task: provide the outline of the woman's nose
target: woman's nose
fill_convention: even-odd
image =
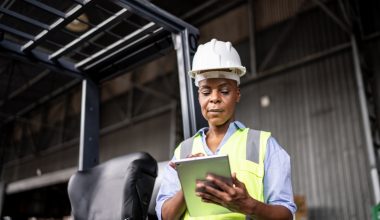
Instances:
[[[211,93],[210,102],[212,103],[216,103],[220,102],[220,97],[218,93],[219,92],[214,91]]]

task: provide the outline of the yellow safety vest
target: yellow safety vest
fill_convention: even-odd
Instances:
[[[264,161],[266,150],[267,142],[270,136],[270,132],[259,131],[246,128],[237,130],[224,144],[221,148],[218,154],[229,154],[229,159],[231,171],[236,173],[239,180],[244,183],[250,196],[259,201],[264,202],[263,188],[264,166]],[[200,133],[184,141],[175,149],[175,158],[185,158],[190,154],[203,153],[206,155],[202,142]],[[239,219],[246,219],[245,215],[238,213],[232,213],[206,216],[202,217],[191,217],[187,210],[182,219],[199,220]]]

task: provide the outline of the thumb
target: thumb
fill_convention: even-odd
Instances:
[[[169,164],[169,166],[173,168],[174,169],[176,169],[176,164],[174,162],[170,161]]]
[[[232,175],[232,181],[235,186],[240,188],[241,187],[245,185],[237,179],[237,177],[236,172],[233,172]]]

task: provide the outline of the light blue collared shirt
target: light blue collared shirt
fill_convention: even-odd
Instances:
[[[264,161],[264,197],[265,203],[275,205],[281,205],[289,209],[294,214],[296,210],[296,206],[294,202],[291,181],[291,174],[290,157],[287,153],[276,141],[273,137],[268,138],[266,154]],[[161,208],[165,201],[175,195],[181,188],[177,173],[174,169],[167,165],[165,168],[164,175],[162,180],[160,189],[157,196],[156,203],[156,209],[157,217],[161,220]],[[235,121],[231,123],[223,139],[214,154],[208,147],[206,141],[206,135],[208,128],[202,128],[197,133],[201,135],[204,149],[207,155],[215,155],[219,153],[221,148],[231,136],[235,132],[238,130],[247,128],[239,121]],[[173,156],[172,161],[178,159]]]

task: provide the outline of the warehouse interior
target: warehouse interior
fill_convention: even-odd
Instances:
[[[371,209],[380,202],[379,166],[380,152],[380,89],[380,64],[377,59],[380,49],[380,2],[373,0],[239,0],[235,1],[219,0],[173,2],[168,0],[135,1],[121,0],[68,0],[64,1],[4,0],[0,8],[0,193],[1,219],[70,219],[71,208],[67,193],[67,181],[75,172],[123,155],[139,151],[149,152],[158,162],[170,160],[177,145],[205,124],[196,108],[196,91],[186,74],[197,45],[214,38],[231,42],[238,51],[248,72],[242,80],[241,88],[242,98],[238,106],[236,118],[252,128],[270,131],[291,157],[293,189],[298,207],[297,219],[371,219]],[[83,112],[91,119],[98,118],[98,125],[90,120],[84,122],[86,130],[82,128]],[[100,106],[95,111],[82,108],[88,105]]]

